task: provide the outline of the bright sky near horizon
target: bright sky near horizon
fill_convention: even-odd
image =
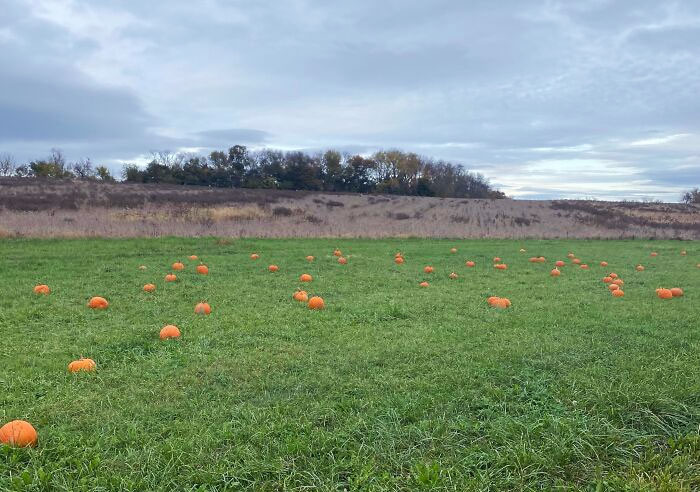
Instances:
[[[185,150],[203,153],[237,144],[313,151],[328,148],[364,153],[396,147],[460,163],[487,176],[496,187],[517,198],[586,197],[605,199],[656,199],[678,201],[681,191],[700,184],[700,1],[610,0],[408,1],[404,0],[332,2],[322,0],[258,1],[178,1],[0,0],[0,149],[21,161],[46,156],[53,147],[62,149],[69,159],[89,158],[118,172],[123,162],[141,162],[154,150]]]

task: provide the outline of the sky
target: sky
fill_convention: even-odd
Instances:
[[[313,151],[329,148],[366,154],[381,149],[397,148],[459,163],[490,178],[492,184],[516,199],[580,198],[678,201],[681,191],[700,184],[700,1],[616,0],[431,0],[350,0],[229,1],[131,0],[0,0],[0,153],[10,153],[20,162],[43,157],[59,147],[71,161],[88,157],[118,174],[124,162],[144,163],[151,152],[164,150],[206,153],[236,144]]]

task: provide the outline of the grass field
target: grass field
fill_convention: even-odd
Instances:
[[[34,424],[40,444],[31,450],[0,446],[0,489],[7,490],[487,490],[700,490],[700,267],[700,244],[688,242],[638,241],[244,240],[221,243],[211,238],[187,239],[170,238],[147,240],[0,240],[0,334],[4,343],[0,361],[0,424],[19,418]],[[312,311],[291,298],[302,272],[314,275],[306,290],[327,302],[324,311]],[[613,298],[600,279],[611,270],[624,278],[624,298]],[[68,374],[67,364],[83,355],[97,362],[96,373]],[[166,324],[176,324],[183,332],[180,340],[160,341],[157,333]],[[662,301],[654,294],[656,287],[683,287],[685,296]],[[176,283],[163,283],[172,263],[181,258],[187,265]],[[490,308],[485,300],[492,295],[509,297],[513,306],[504,310]],[[85,303],[96,294],[110,300],[107,311],[91,311]],[[189,254],[197,254],[210,268],[209,276],[196,275]],[[192,308],[202,299],[212,304],[211,316],[195,316]],[[566,255],[570,250],[592,267],[587,271],[572,266]],[[548,276],[555,259],[568,261],[559,279]],[[41,282],[51,286],[51,296],[35,296],[31,288]],[[509,269],[500,272],[492,267],[492,257],[501,256]],[[349,261],[340,266],[331,253],[338,246]],[[528,263],[528,256],[545,255],[547,264]],[[392,262],[395,251],[405,252],[405,265]],[[140,290],[147,281],[158,285],[151,295]],[[271,262],[281,267],[277,274],[266,271]],[[435,266],[434,274],[423,274],[424,265]],[[465,268],[466,259],[476,260],[476,268]],[[635,272],[637,262],[647,270]]]

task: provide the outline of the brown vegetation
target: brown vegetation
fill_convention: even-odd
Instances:
[[[352,194],[131,184],[0,178],[0,237],[24,236],[39,237],[77,237],[94,236],[117,237],[179,235],[183,236],[256,237],[416,237],[571,238],[667,238],[700,239],[700,205],[580,201],[543,201],[433,198],[409,196]]]

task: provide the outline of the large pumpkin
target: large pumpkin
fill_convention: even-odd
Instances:
[[[162,340],[173,338],[178,338],[182,335],[178,327],[174,325],[166,325],[160,330],[159,337]]]
[[[324,300],[319,296],[314,296],[309,299],[308,304],[308,308],[314,310],[320,310],[324,308],[325,306]]]
[[[96,364],[93,359],[87,358],[80,358],[79,360],[75,360],[68,364],[68,368],[69,372],[75,373],[83,371],[88,372],[94,371],[96,368]]]
[[[678,287],[675,287],[670,289],[671,292],[673,297],[679,297],[683,296],[683,291],[682,289]]]
[[[198,273],[204,275],[208,275],[209,271],[207,266],[203,264],[201,264],[196,267],[197,274]]]
[[[195,314],[199,314],[208,315],[211,313],[211,308],[209,304],[205,302],[201,302],[196,305],[194,310]]]
[[[300,276],[300,281],[303,282],[311,282],[313,279],[311,275],[306,273],[305,273]]]
[[[617,289],[612,291],[611,292],[612,296],[617,297],[623,297],[624,295],[624,291],[623,293],[622,289]]]
[[[13,420],[0,427],[0,443],[2,443],[14,447],[33,447],[37,445],[38,439],[37,432],[30,423],[23,420]]]
[[[91,298],[87,306],[93,309],[106,309],[109,305],[108,301],[105,298],[97,296]]]
[[[172,269],[178,271],[183,270],[185,267],[183,263],[178,261],[172,264]]]
[[[49,286],[45,284],[39,284],[41,285],[36,285],[33,290],[34,293],[40,295],[49,295],[51,291],[50,290]]]
[[[657,296],[662,299],[671,299],[673,296],[672,290],[664,288],[660,288],[656,290]]]
[[[177,276],[176,275],[171,273],[172,274],[167,274],[165,277],[165,281],[168,282],[174,282],[177,280]]]
[[[306,291],[301,290],[297,290],[293,295],[293,299],[300,302],[307,302],[308,300],[308,295]]]
[[[143,291],[148,292],[153,292],[156,290],[156,286],[154,284],[150,283],[143,285]]]

